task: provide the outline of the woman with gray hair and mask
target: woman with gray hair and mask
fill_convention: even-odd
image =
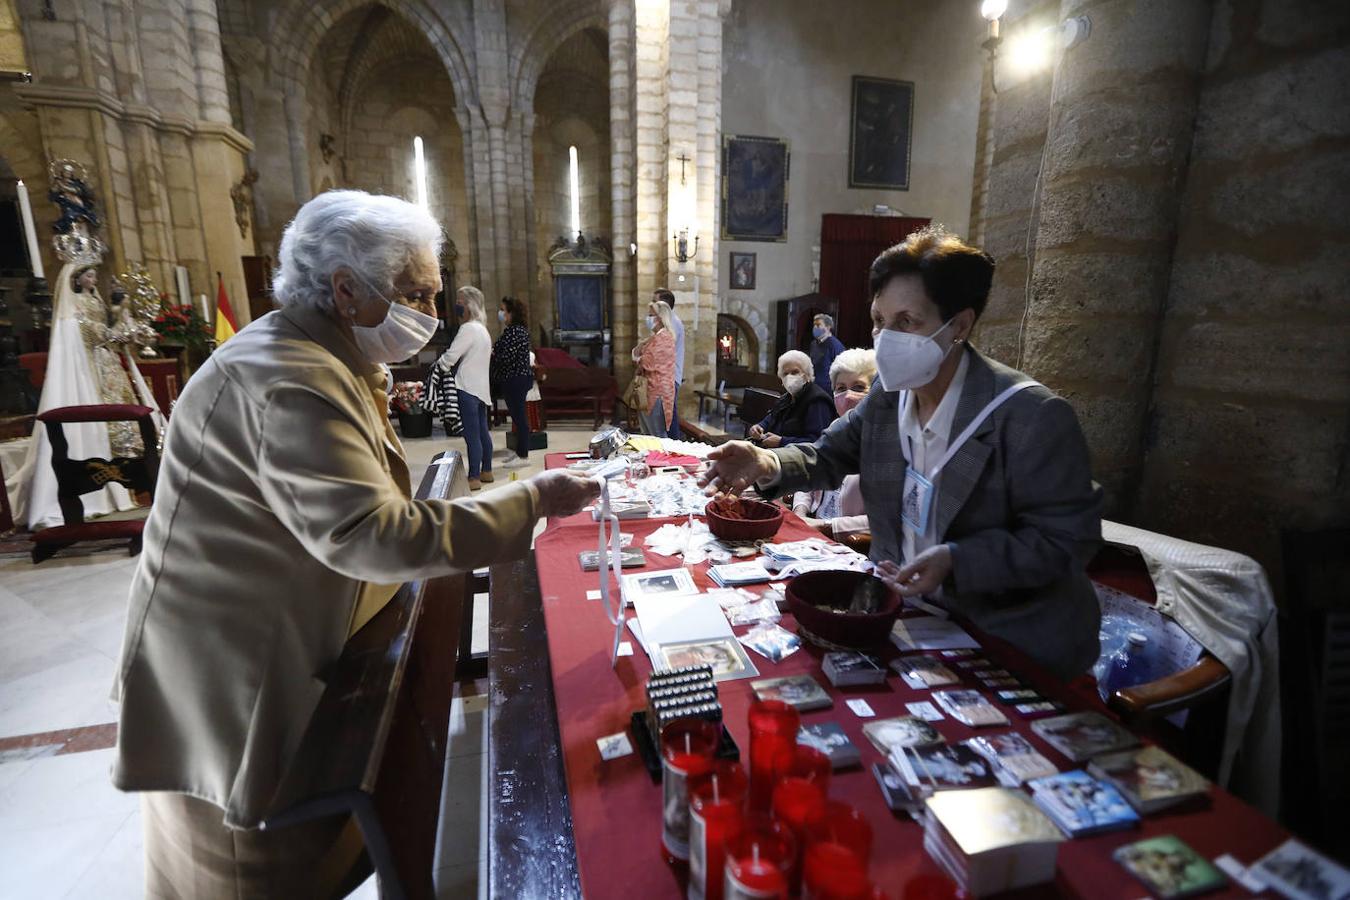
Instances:
[[[385,365],[419,353],[437,327],[433,298],[441,286],[437,261],[443,231],[429,213],[406,201],[354,191],[330,191],[304,204],[283,235],[273,290],[280,308],[257,320],[216,351],[186,385],[168,430],[156,493],[135,578],[115,693],[122,702],[113,783],[143,796],[148,897],[284,897],[341,895],[361,873],[361,844],[348,817],[336,817],[273,831],[258,831],[287,769],[306,763],[294,754],[325,685],[316,675],[340,656],[344,643],[409,580],[445,575],[525,555],[538,518],[574,514],[599,493],[593,481],[564,470],[547,472],[471,500],[413,500],[410,471],[388,420]]]
[[[836,415],[831,395],[817,384],[811,359],[803,351],[791,350],[779,356],[777,372],[786,392],[762,420],[750,428],[746,436],[763,447],[772,448],[798,443],[813,443],[829,425]]]

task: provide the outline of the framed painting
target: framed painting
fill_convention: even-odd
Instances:
[[[909,186],[914,97],[914,84],[910,82],[853,75],[849,162],[849,187],[897,190],[908,190]]]
[[[785,241],[788,215],[789,144],[776,138],[728,135],[724,138],[722,184],[723,240],[756,241]]]
[[[730,288],[734,290],[753,290],[756,285],[756,253],[731,251],[730,256]]]

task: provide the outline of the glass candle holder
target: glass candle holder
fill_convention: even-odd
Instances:
[[[791,868],[796,857],[797,847],[795,839],[786,826],[763,815],[751,814],[746,817],[741,833],[725,843],[724,900],[785,900],[788,896]]]
[[[788,776],[781,779],[775,787],[772,796],[773,817],[786,824],[793,833],[800,847],[804,843],[806,828],[824,818],[826,807],[825,795],[819,784],[804,778]],[[794,894],[799,891],[801,870],[799,860],[795,860],[791,872],[791,888]]]
[[[767,812],[770,807],[774,785],[790,766],[794,758],[797,734],[800,727],[800,714],[795,708],[781,701],[771,700],[756,700],[751,703],[748,715],[750,735],[750,781],[749,804],[754,811]]]
[[[738,835],[743,826],[744,804],[748,790],[748,777],[739,762],[717,761],[709,773],[689,780],[689,881],[687,897],[691,900],[722,900],[726,842]]]
[[[841,844],[830,841],[815,841],[808,846],[803,855],[803,900],[869,900],[874,887],[867,876],[865,862],[851,849]]]
[[[661,730],[663,809],[662,848],[668,862],[679,865],[689,860],[689,828],[688,779],[708,774],[713,768],[716,750],[720,739],[720,725],[705,719],[682,718],[668,724]]]
[[[855,853],[865,866],[869,860],[873,837],[872,828],[864,816],[851,805],[837,801],[827,801],[825,812],[821,819],[806,828],[806,841],[808,845],[815,842],[828,842],[840,845]]]
[[[828,755],[812,747],[800,744],[794,748],[793,759],[785,774],[794,777],[800,777],[816,783],[820,786],[822,793],[827,793],[833,767]]]

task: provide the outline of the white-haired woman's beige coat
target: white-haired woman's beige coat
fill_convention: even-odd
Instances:
[[[366,361],[330,318],[318,311],[291,307],[265,315],[219,349],[189,381],[172,415],[155,499],[130,597],[129,615],[116,689],[122,704],[113,781],[124,790],[178,792],[218,805],[225,825],[250,829],[263,820],[324,687],[318,673],[337,658],[351,631],[393,593],[377,586],[449,573],[522,556],[529,548],[538,502],[535,489],[524,482],[503,486],[478,500],[411,501],[409,472],[386,414],[383,370]]]

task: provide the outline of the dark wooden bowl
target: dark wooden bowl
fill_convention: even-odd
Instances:
[[[768,539],[776,534],[784,520],[784,510],[777,505],[739,497],[742,519],[729,518],[718,512],[715,507],[716,501],[711,502],[704,508],[711,533],[719,539],[731,541],[748,541]]]
[[[788,608],[803,628],[818,638],[840,646],[860,649],[871,648],[886,642],[892,627],[902,608],[902,598],[893,591],[888,591],[888,597],[879,612],[868,614],[826,611],[817,607],[824,605],[847,610],[856,586],[874,577],[866,573],[850,571],[816,571],[804,573],[790,580],[786,589]]]

